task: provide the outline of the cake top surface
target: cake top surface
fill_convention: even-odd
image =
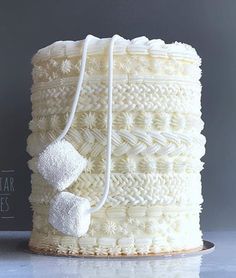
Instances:
[[[187,44],[178,42],[167,44],[163,40],[159,39],[153,39],[149,40],[148,38],[144,36],[135,38],[131,40],[119,36],[119,37],[115,44],[114,49],[114,54],[120,55],[125,54],[130,54],[149,55],[159,57],[180,58],[193,60],[200,64],[201,60],[196,51],[193,47]],[[66,56],[80,56],[82,53],[83,44],[84,40],[72,41],[57,41],[52,44],[41,49],[33,56],[32,63],[34,63],[52,58],[56,58]],[[103,54],[107,49],[109,44],[110,38],[98,38],[93,36],[88,48],[88,55]]]

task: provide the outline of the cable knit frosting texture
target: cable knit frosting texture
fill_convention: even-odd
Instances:
[[[67,236],[53,228],[48,220],[49,204],[58,194],[37,171],[38,156],[46,146],[55,140],[62,130],[67,120],[79,75],[83,41],[59,41],[38,51],[33,58],[32,116],[29,126],[32,132],[28,138],[27,150],[32,157],[28,164],[32,172],[32,192],[29,198],[34,212],[33,219],[33,230],[30,242],[30,248],[38,252],[69,255],[95,255],[100,256],[139,255],[194,250],[202,246],[202,236],[199,224],[199,217],[202,201],[200,172],[204,166],[200,159],[205,153],[205,138],[201,133],[204,124],[201,118],[201,86],[200,82],[201,72],[201,60],[193,47],[182,43],[167,44],[160,40],[149,40],[145,36],[131,40],[119,38],[114,47],[114,69],[113,114],[111,190],[104,208],[91,216],[91,225],[86,235],[81,237]],[[65,191],[88,199],[91,205],[95,205],[101,197],[105,167],[107,96],[107,76],[108,70],[107,55],[109,40],[94,38],[89,46],[84,82],[74,122],[65,139],[72,144],[87,161],[86,170]],[[73,230],[73,222],[68,224]]]

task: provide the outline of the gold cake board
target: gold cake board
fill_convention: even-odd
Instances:
[[[193,256],[207,254],[213,252],[215,248],[215,244],[209,241],[203,240],[203,245],[200,247],[192,249],[179,251],[169,252],[156,253],[152,253],[144,255],[119,255],[115,256],[109,255],[85,255],[77,254],[79,255],[73,254],[66,254],[68,255],[58,253],[54,251],[46,250],[42,248],[36,248],[34,247],[29,245],[29,250],[34,253],[40,255],[46,255],[62,257],[86,258],[99,259],[127,259],[146,258],[151,259],[151,258],[155,259],[159,258],[174,257]]]

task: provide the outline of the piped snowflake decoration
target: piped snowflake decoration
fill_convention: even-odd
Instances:
[[[71,61],[67,60],[63,60],[61,64],[61,69],[62,73],[67,74],[71,71],[72,67],[72,65]]]
[[[60,245],[57,245],[56,252],[60,254],[66,254],[68,250],[67,247],[62,244],[58,244]]]
[[[153,119],[153,123],[155,127],[159,130],[166,130],[168,129],[170,125],[171,117],[168,113],[162,112],[158,113],[157,113]]]
[[[50,59],[49,62],[49,64],[53,67],[57,67],[58,66],[58,62],[54,59]]]
[[[140,168],[143,173],[152,173],[156,171],[156,160],[152,158],[147,158],[149,157],[142,159],[140,162]]]
[[[104,159],[100,159],[102,160],[99,160],[97,164],[96,164],[98,172],[99,173],[104,173],[106,169],[106,160]],[[111,160],[111,173],[114,169],[115,164],[113,160]]]
[[[160,173],[169,173],[171,172],[173,163],[169,160],[167,158],[165,159],[159,159],[157,162],[157,171]]]
[[[135,160],[133,158],[127,157],[129,158],[123,159],[118,163],[119,172],[120,171],[122,173],[128,173],[126,172],[132,173],[136,172],[137,168],[137,164]]]
[[[148,112],[144,112],[142,113],[137,117],[136,122],[137,120],[137,125],[142,128],[149,129],[151,129],[153,124],[153,114]]]
[[[117,116],[117,118],[115,120],[122,130],[123,129],[129,129],[133,127],[134,125],[134,117],[131,113],[125,112],[122,114]]]
[[[95,127],[96,123],[96,117],[94,113],[90,112],[88,113],[84,113],[83,117],[82,115],[82,120],[83,124],[86,128],[93,129],[91,128]]]
[[[109,235],[114,235],[116,233],[117,227],[116,223],[112,221],[107,221],[104,225],[104,232]]]

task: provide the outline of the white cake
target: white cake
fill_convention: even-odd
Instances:
[[[57,193],[56,189],[52,188],[37,171],[38,156],[46,146],[58,136],[64,127],[68,118],[80,71],[80,64],[83,41],[59,41],[38,51],[33,58],[32,117],[30,124],[31,134],[28,139],[27,149],[32,158],[29,162],[29,166],[32,171],[32,191],[30,198],[33,210],[33,229],[29,247],[36,252],[75,255],[140,255],[158,253],[190,251],[202,248],[202,237],[199,222],[202,201],[200,172],[204,166],[200,159],[204,154],[205,137],[200,133],[204,126],[201,117],[201,85],[199,80],[201,76],[200,64],[201,60],[194,49],[188,45],[180,43],[166,44],[161,40],[148,40],[145,36],[131,40],[121,38],[115,43],[114,52],[113,107],[112,160],[111,186],[107,202],[99,212],[92,214],[90,227],[87,233],[81,237],[69,236],[52,227],[48,221],[49,203]],[[105,162],[106,137],[108,49],[109,39],[95,39],[89,44],[85,78],[75,118],[66,138],[88,161],[87,167],[77,180],[64,191],[87,198],[94,207],[101,197],[103,190]]]

